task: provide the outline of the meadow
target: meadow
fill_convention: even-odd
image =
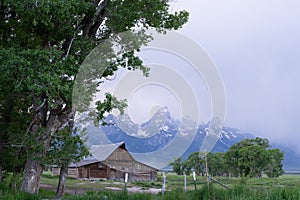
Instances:
[[[127,190],[125,190],[125,184],[120,181],[82,181],[68,178],[67,183],[66,194],[63,199],[70,200],[97,199],[114,200],[112,199],[136,200],[140,199],[144,200],[193,199],[216,199],[225,200],[229,199],[236,200],[257,200],[261,199],[268,200],[280,200],[284,199],[293,200],[300,200],[300,175],[284,175],[278,178],[271,179],[266,177],[258,178],[243,178],[221,177],[214,177],[219,181],[226,185],[227,189],[214,182],[207,184],[206,177],[197,177],[196,184],[197,188],[196,192],[192,176],[187,176],[187,188],[186,193],[183,189],[183,176],[179,176],[171,173],[167,174],[166,189],[163,195],[161,191],[157,193],[151,193],[151,189],[162,189],[163,175],[159,173],[158,180],[154,182],[133,182],[127,184]],[[55,199],[55,191],[58,180],[58,177],[52,176],[47,172],[42,175],[40,193],[37,195],[30,195],[10,190],[3,184],[0,185],[0,199],[14,200],[23,199],[31,199],[35,200],[46,199]],[[132,188],[137,188],[136,192],[130,192]]]

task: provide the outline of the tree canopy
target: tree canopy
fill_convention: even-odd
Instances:
[[[0,0],[0,80],[0,120],[1,132],[0,139],[1,143],[0,147],[1,155],[15,145],[13,155],[17,156],[19,151],[26,152],[23,165],[24,171],[21,186],[22,191],[33,193],[37,193],[39,189],[39,179],[43,170],[44,163],[42,162],[53,145],[53,138],[57,137],[57,133],[70,123],[74,118],[75,111],[72,104],[72,93],[79,69],[86,56],[97,46],[101,46],[103,41],[125,31],[129,31],[137,27],[141,29],[153,28],[162,33],[168,30],[180,28],[188,19],[188,13],[184,11],[170,13],[168,1],[160,0],[69,0],[64,1],[58,0]],[[99,78],[111,76],[120,66],[129,69],[146,69],[135,54],[138,49],[138,45],[129,51],[121,51],[121,59],[109,61],[104,72],[94,72],[93,80],[100,84]],[[97,103],[99,119],[104,117],[104,113],[119,105],[111,103],[115,99],[108,93],[106,101]],[[2,177],[2,167],[9,154],[5,153],[0,159],[0,176]],[[96,92],[97,87],[91,89]],[[118,44],[121,41],[115,40]],[[93,97],[86,97],[88,100]],[[9,169],[8,165],[5,170]]]
[[[270,178],[278,177],[283,174],[283,167],[282,163],[284,154],[285,153],[276,148],[274,149],[271,148],[267,139],[263,139],[258,137],[254,139],[246,139],[239,142],[231,146],[227,152],[223,153],[222,152],[212,153],[211,152],[206,154],[197,152],[192,153],[186,160],[182,162],[180,158],[176,159],[171,165],[173,165],[173,170],[178,174],[183,174],[184,171],[188,175],[191,171],[195,171],[198,175],[206,173],[206,169],[205,164],[208,163],[208,171],[210,175],[215,176],[221,176],[223,175],[239,177],[261,177],[264,172]]]
[[[282,166],[283,154],[285,154],[278,149],[271,149],[268,140],[256,137],[258,138],[252,139],[246,139],[230,147],[229,151],[225,155],[225,162],[228,167],[230,172],[235,176],[261,177],[264,172],[271,177],[277,177],[283,174]]]

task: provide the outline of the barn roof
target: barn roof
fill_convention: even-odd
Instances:
[[[90,151],[93,157],[97,159],[99,161],[105,161],[118,147],[126,149],[125,147],[125,143],[123,142],[119,143],[112,144],[100,145],[92,145],[90,149]]]
[[[97,159],[92,156],[90,156],[84,159],[79,162],[76,163],[72,162],[69,164],[70,169],[71,168],[75,168],[80,167],[91,164],[98,162],[99,162]]]
[[[90,148],[90,153],[93,155],[84,159],[79,162],[75,163],[74,162],[70,163],[69,167],[79,167],[95,163],[105,161],[118,147],[126,149],[125,147],[125,143],[123,142],[119,143],[102,145],[92,145]]]

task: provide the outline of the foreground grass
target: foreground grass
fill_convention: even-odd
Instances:
[[[284,175],[280,177],[272,179],[267,177],[257,178],[246,178],[220,177],[214,177],[219,181],[230,187],[232,187],[243,184],[252,189],[259,188],[285,187],[300,188],[300,175]],[[123,190],[124,186],[124,183],[120,181],[82,181],[70,178],[67,178],[67,189],[74,190],[104,190],[108,187],[117,187]],[[184,183],[183,180],[183,176],[180,176],[170,173],[166,175],[167,179],[166,186],[168,190],[173,190],[179,188],[183,188]],[[163,176],[159,173],[157,181],[153,182],[134,182],[128,183],[127,187],[140,187],[144,189],[153,188],[162,188]],[[41,180],[41,184],[52,186],[54,188],[56,188],[58,181],[58,176],[52,176],[50,172],[43,173]],[[187,176],[187,190],[194,190],[194,184],[192,176]],[[197,187],[201,187],[206,184],[206,177],[197,177]],[[217,184],[216,187],[220,187]]]
[[[205,200],[211,199],[220,200],[229,200],[227,199],[236,200],[284,200],[282,199],[291,200],[300,200],[300,188],[275,188],[268,190],[260,189],[262,190],[256,190],[250,189],[244,186],[236,186],[233,188],[227,190],[218,188],[214,188],[212,185],[208,187],[205,186],[197,191],[190,190],[185,193],[184,191],[179,189],[171,191],[166,191],[164,195],[160,194],[156,195],[141,193],[130,194],[125,191],[109,191],[87,192],[86,194],[76,195],[68,195],[63,198],[65,200],[172,200],[176,199],[181,200],[192,200],[196,199]],[[21,200],[25,199],[30,200],[40,200],[46,198],[39,195],[31,195],[23,193],[17,193],[13,194],[4,192],[5,193],[0,193],[0,199],[7,200]]]
[[[242,199],[247,200],[261,200],[259,199],[270,200],[292,199],[300,200],[300,175],[285,175],[277,179],[272,179],[265,177],[259,178],[238,178],[216,177],[216,179],[227,185],[230,189],[225,189],[217,184],[212,182],[208,188],[207,186],[205,177],[198,177],[197,182],[197,191],[194,191],[193,181],[191,176],[187,176],[187,192],[183,192],[183,176],[179,176],[171,174],[167,174],[167,181],[166,188],[167,190],[164,194],[160,193],[156,195],[144,193],[138,193],[132,194],[125,191],[107,191],[106,188],[111,186],[123,189],[124,187],[124,183],[115,181],[81,181],[73,179],[67,179],[67,190],[78,191],[84,192],[84,194],[66,194],[64,200],[99,199],[111,200],[115,199],[138,200],[138,199],[145,200],[192,199],[216,199],[225,200],[229,199],[238,200]],[[58,181],[58,177],[52,177],[49,173],[45,173],[42,178],[40,183],[51,187],[49,190],[41,189],[38,195],[31,195],[10,190],[3,184],[0,184],[0,199],[7,200],[31,199],[35,200],[46,199],[55,199],[55,190]],[[161,174],[156,182],[137,182],[129,183],[127,187],[139,187],[145,190],[152,188],[162,188],[162,178]]]

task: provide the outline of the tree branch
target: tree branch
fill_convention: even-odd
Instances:
[[[106,80],[111,81],[116,79],[117,75],[118,74],[114,74],[114,77],[112,78],[105,77]]]
[[[93,34],[95,34],[102,22],[104,18],[102,15],[103,15],[103,12],[107,4],[107,0],[103,0],[101,3],[100,0],[96,0],[95,3],[97,7],[96,11],[92,19],[83,23],[83,36],[93,36]],[[100,21],[100,25],[99,23]],[[91,31],[92,30],[94,31]]]
[[[67,58],[69,54],[71,48],[74,38],[72,38],[68,47],[67,52],[65,58]]]
[[[36,112],[41,111],[46,104],[48,99],[44,99],[42,104],[39,106],[35,108],[35,110]]]

